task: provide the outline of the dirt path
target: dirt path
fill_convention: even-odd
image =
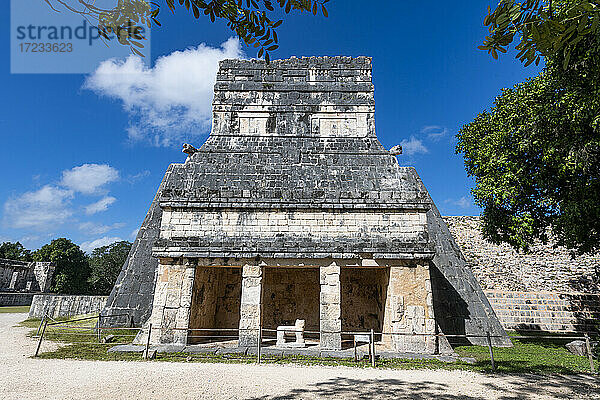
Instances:
[[[508,400],[517,399],[600,399],[600,386],[597,380],[586,376],[554,376],[550,377],[505,375],[491,376],[471,372],[453,371],[407,371],[362,369],[338,367],[307,367],[262,365],[143,362],[103,362],[60,360],[42,360],[28,358],[34,353],[36,341],[25,337],[27,330],[14,325],[26,318],[26,314],[0,314],[0,399],[172,399],[196,399],[200,398],[221,399],[357,398],[366,399],[404,398],[411,399],[473,400],[494,399]]]

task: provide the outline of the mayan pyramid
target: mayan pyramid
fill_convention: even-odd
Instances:
[[[370,57],[309,57],[266,62],[260,61],[225,60],[220,63],[213,104],[213,124],[210,136],[198,150],[188,145],[185,164],[170,164],[102,314],[128,314],[138,326],[150,321],[160,328],[152,340],[159,343],[189,343],[191,338],[172,329],[240,327],[240,344],[253,344],[256,326],[276,327],[302,317],[312,329],[320,332],[321,348],[340,348],[344,331],[372,329],[382,332],[459,335],[470,334],[469,343],[482,344],[490,332],[496,345],[511,345],[506,334],[414,168],[399,166],[396,149],[391,152],[383,147],[375,135],[375,106]],[[409,341],[392,334],[389,344],[398,351],[437,352],[439,345],[436,340]]]

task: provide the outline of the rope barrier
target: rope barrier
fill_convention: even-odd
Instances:
[[[60,336],[64,335],[77,336],[98,336],[98,341],[68,341],[69,344],[91,344],[112,345],[125,342],[119,342],[118,339],[137,337],[140,332],[148,332],[147,342],[145,347],[144,358],[148,357],[152,324],[148,328],[136,327],[99,327],[100,322],[95,326],[84,326],[70,325],[71,323],[106,318],[129,316],[126,314],[101,315],[86,317],[65,321],[57,321],[46,315],[42,319],[38,328],[39,340],[35,355],[38,355],[44,336]],[[356,361],[358,361],[356,352],[357,344],[356,336],[368,337],[368,343],[370,366],[375,367],[376,354],[375,337],[392,336],[419,337],[434,337],[476,339],[485,339],[489,348],[492,371],[496,370],[492,342],[492,338],[502,338],[506,336],[487,333],[483,335],[428,333],[379,332],[371,331],[353,331],[331,332],[326,333],[337,333],[344,337],[353,336],[352,340],[340,338],[342,343],[352,342],[354,347]],[[173,328],[161,329],[162,332],[177,331],[186,331],[188,339],[239,339],[241,332],[258,331],[257,344],[257,359],[260,364],[262,341],[270,342],[276,338],[270,335],[263,337],[262,333],[276,333],[280,331],[295,333],[297,329],[287,328],[274,329],[258,327],[245,329],[233,328]],[[591,348],[590,337],[599,335],[595,331],[579,336],[570,331],[568,336],[558,335],[525,335],[509,336],[508,339],[525,340],[531,339],[546,340],[585,340],[589,352]],[[101,343],[101,332],[109,332],[114,331],[115,342],[107,343]],[[321,335],[322,331],[310,331],[304,330],[304,335]],[[122,334],[118,331],[136,331],[138,334]],[[228,333],[236,331],[237,335],[219,335],[218,332]],[[590,369],[595,372],[592,358],[590,355]],[[214,334],[207,335],[196,334],[195,333],[209,332]],[[226,358],[235,359],[236,357],[228,355]],[[536,330],[530,330],[525,332],[541,332]]]

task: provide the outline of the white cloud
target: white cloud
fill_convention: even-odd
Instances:
[[[442,126],[434,125],[430,125],[432,126],[426,126],[422,128],[421,133],[427,136],[427,138],[433,141],[439,141],[449,133],[448,129]]]
[[[411,135],[410,139],[405,139],[400,142],[403,150],[403,154],[410,156],[418,154],[423,154],[428,153],[428,149],[425,146],[421,140]]]
[[[443,202],[465,209],[468,208],[472,206],[470,199],[465,196],[464,196],[459,199],[447,199]]]
[[[89,235],[101,235],[106,233],[112,230],[118,229],[123,227],[126,225],[123,223],[115,223],[110,225],[106,225],[89,222],[84,222],[79,225],[79,229],[85,233]]]
[[[116,198],[111,196],[106,196],[96,202],[89,205],[85,207],[85,212],[87,215],[91,215],[100,212],[106,211],[110,205],[112,205],[115,201],[116,203]]]
[[[139,228],[137,228],[133,230],[130,235],[131,240],[135,240],[139,231]]]
[[[94,249],[105,246],[109,245],[116,242],[122,241],[122,239],[118,237],[109,237],[105,236],[92,241],[88,241],[81,243],[80,247],[83,251],[87,253],[91,253]]]
[[[64,223],[72,214],[72,211],[68,208],[70,201],[73,197],[73,191],[64,189],[50,185],[46,185],[36,191],[27,192],[19,196],[8,199],[4,205],[4,217],[6,222],[10,227],[17,228],[28,228],[38,230],[45,230]]]
[[[204,44],[158,58],[153,68],[147,68],[138,56],[130,56],[125,61],[112,59],[103,62],[86,80],[84,88],[90,89],[101,95],[122,101],[124,109],[129,113],[131,126],[127,130],[130,139],[135,141],[145,139],[158,146],[166,146],[179,143],[189,134],[197,135],[206,133],[211,126],[213,89],[220,60],[234,58],[244,58],[238,38],[230,38],[217,49]]]
[[[72,168],[72,169],[63,171],[62,176],[61,185],[66,187],[74,191],[83,193],[84,194],[94,194],[102,192],[106,184],[113,182],[119,179],[119,174],[117,170],[110,166],[105,164],[84,164],[84,165]]]

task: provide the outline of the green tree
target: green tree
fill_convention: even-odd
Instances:
[[[91,274],[88,280],[92,294],[99,295],[109,295],[112,289],[131,248],[132,243],[125,241],[120,241],[109,245],[94,249],[91,255],[90,260]]]
[[[170,11],[174,13],[178,7],[183,7],[197,19],[201,16],[207,17],[213,22],[220,20],[226,23],[229,29],[247,44],[257,48],[259,58],[264,57],[269,62],[269,53],[277,49],[279,45],[277,29],[284,21],[274,19],[274,14],[284,12],[288,14],[293,11],[308,12],[316,15],[320,12],[327,18],[328,12],[325,5],[330,0],[168,0],[164,0]],[[160,25],[158,18],[161,7],[157,2],[142,0],[119,0],[113,9],[99,9],[93,0],[44,0],[54,11],[61,7],[96,21],[101,35],[108,40],[113,33],[121,44],[130,46],[132,53],[142,55],[136,48],[143,48],[144,37],[141,28],[145,26]]]
[[[484,20],[484,24],[489,27],[490,34],[479,48],[488,51],[494,58],[498,58],[498,52],[506,53],[509,45],[518,37],[520,41],[515,48],[519,51],[517,57],[527,66],[534,62],[538,64],[542,57],[556,56],[560,54],[564,69],[569,63],[573,52],[581,42],[592,37],[597,37],[600,32],[600,0],[500,0],[498,5],[493,11],[488,7],[488,14]]]
[[[517,248],[526,249],[536,238],[546,242],[551,235],[559,244],[581,253],[600,251],[600,35],[589,35],[572,47],[568,68],[564,68],[566,55],[562,51],[546,57],[546,66],[540,75],[504,91],[497,97],[491,110],[479,114],[474,121],[462,127],[458,135],[457,152],[463,153],[467,172],[475,178],[476,185],[473,192],[477,204],[483,207],[483,233],[492,242],[507,242]]]
[[[90,270],[88,258],[78,245],[65,238],[58,238],[33,253],[33,257],[35,261],[51,261],[55,267],[55,270],[51,286],[50,291],[62,294],[86,294],[88,290],[88,286],[87,281],[90,275]]]
[[[13,242],[5,242],[0,245],[0,258],[23,261],[32,261],[32,256],[31,251],[27,249],[19,242],[11,243]]]

